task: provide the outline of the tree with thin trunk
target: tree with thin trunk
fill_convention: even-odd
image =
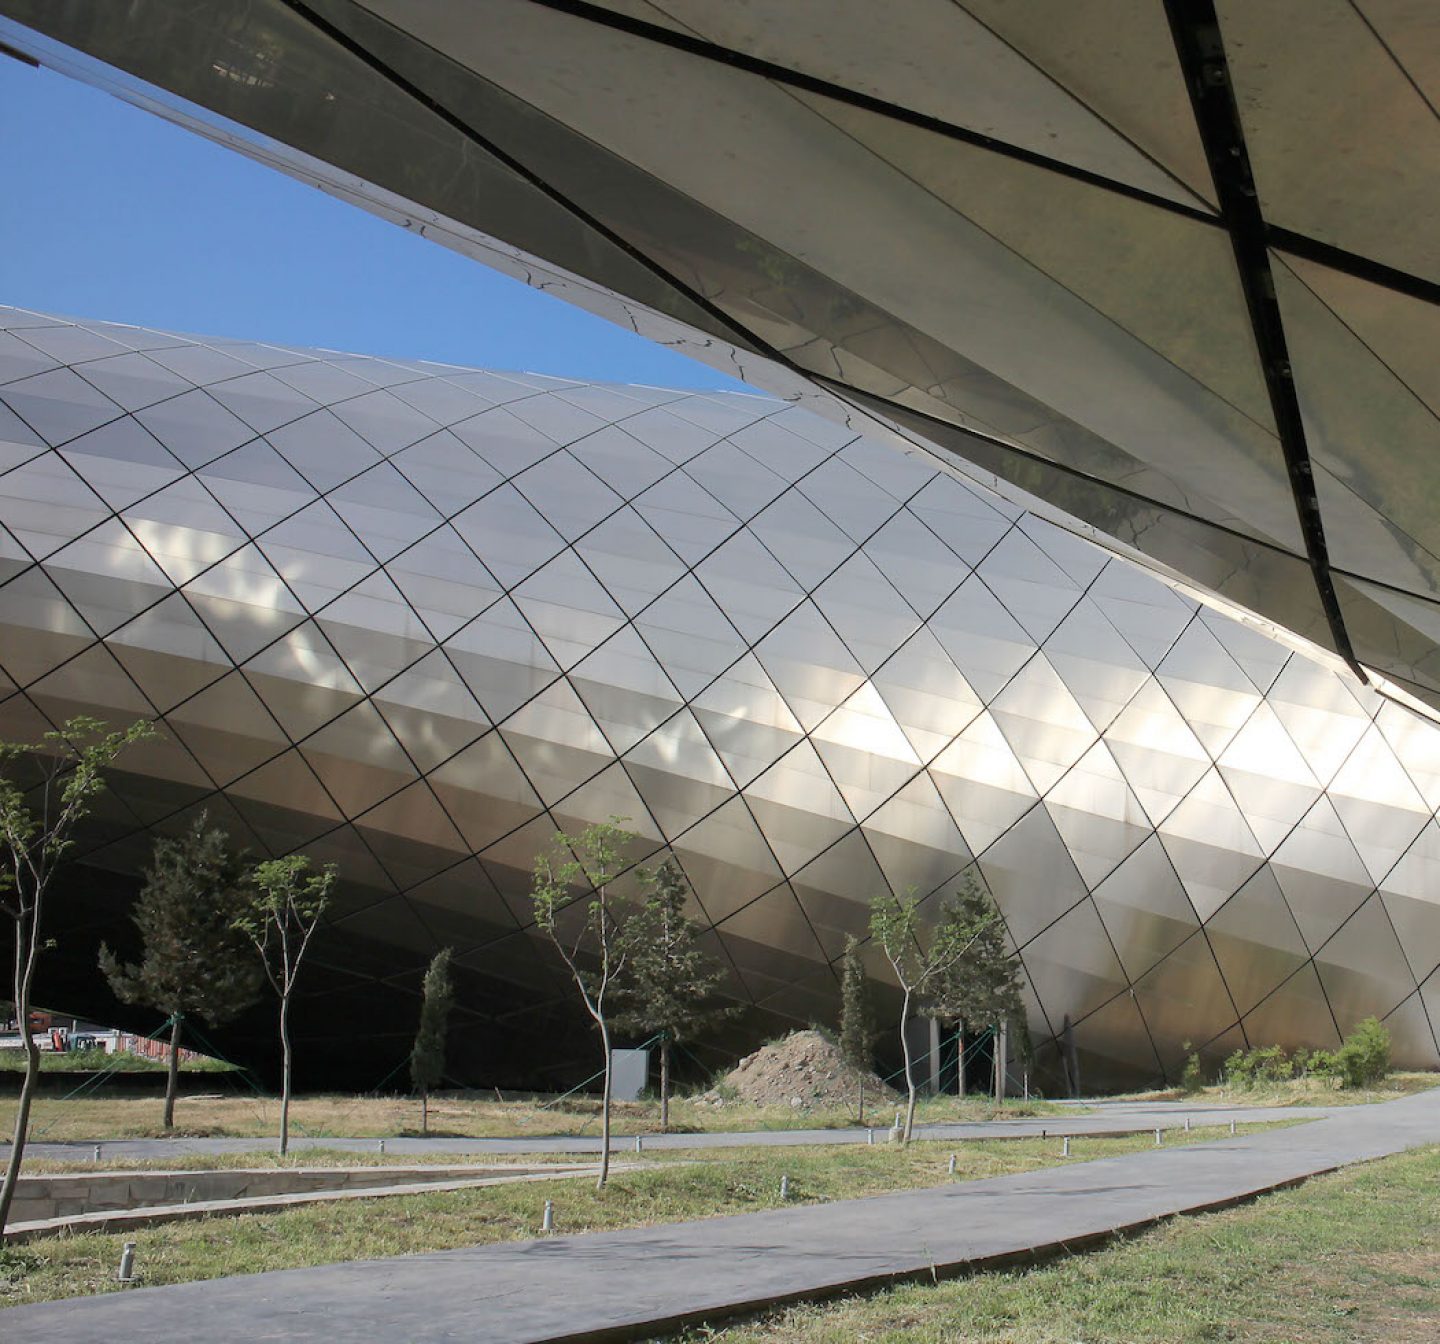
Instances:
[[[934,987],[960,963],[973,945],[979,931],[966,929],[947,915],[944,908],[925,946],[920,925],[919,900],[911,893],[897,897],[885,892],[871,902],[871,930],[893,970],[903,995],[899,1026],[907,1091],[907,1104],[902,1139],[907,1144],[912,1137],[916,1104],[916,1090],[908,1028],[912,1007],[926,1003]]]
[[[289,1010],[301,964],[330,898],[339,871],[333,863],[311,873],[309,857],[298,854],[259,863],[250,873],[246,905],[235,921],[235,927],[249,939],[259,953],[264,973],[279,1001],[279,1029],[282,1051],[282,1087],[278,1152],[282,1157],[288,1153],[292,1068],[292,1046],[289,1030]]]
[[[410,1068],[413,1086],[420,1092],[422,1103],[422,1135],[428,1135],[428,1102],[430,1091],[442,1082],[444,1074],[448,1020],[453,1003],[453,987],[450,975],[451,948],[445,947],[435,954],[424,977],[420,1020],[410,1059]]]
[[[1002,1025],[1023,1018],[1018,963],[1005,947],[1005,923],[992,897],[980,885],[971,870],[942,914],[942,920],[953,927],[949,939],[968,943],[967,954],[934,978],[927,996],[927,1009],[937,1018],[960,1023],[962,1037],[969,1028],[991,1029],[995,1038],[994,1092],[999,1101],[1005,1066],[1000,1050]]]
[[[73,834],[105,786],[104,772],[128,746],[156,734],[150,721],[139,720],[122,730],[110,730],[105,722],[77,715],[35,744],[0,743],[0,861],[0,907],[13,923],[13,1002],[26,1062],[17,1108],[13,1141],[0,1196],[0,1233],[7,1225],[26,1142],[31,1107],[41,1060],[30,1022],[34,980],[41,955],[50,944],[43,932],[47,901],[55,876],[75,843]],[[28,785],[17,781],[23,764],[34,771]]]
[[[140,933],[143,951],[139,964],[125,964],[102,942],[98,962],[114,993],[122,1002],[142,1004],[168,1014],[170,1029],[169,1065],[163,1120],[165,1130],[173,1129],[183,1025],[188,1017],[198,1017],[213,1025],[222,1025],[253,1004],[261,991],[262,975],[234,922],[244,906],[245,861],[230,848],[224,830],[210,827],[203,811],[181,838],[159,837],[131,918]]]
[[[642,873],[645,899],[626,921],[623,938],[625,968],[615,985],[616,1011],[613,1019],[618,1030],[647,1032],[659,1037],[660,1071],[661,1131],[668,1131],[671,1084],[671,1054],[674,1044],[691,1038],[733,1011],[709,1002],[726,972],[698,945],[702,929],[684,913],[690,886],[676,862],[669,858],[656,870]]]
[[[609,1175],[612,1089],[611,1023],[608,997],[625,964],[623,925],[626,911],[610,887],[624,866],[623,846],[635,837],[620,825],[621,817],[589,825],[579,835],[556,834],[553,846],[536,857],[533,870],[532,899],[537,927],[551,939],[565,964],[600,1035],[604,1061],[602,1099],[602,1147],[597,1189],[604,1189]],[[572,893],[576,887],[589,888],[589,894],[572,901]]]

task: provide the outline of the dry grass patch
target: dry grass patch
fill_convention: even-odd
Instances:
[[[430,1134],[437,1137],[540,1137],[600,1134],[599,1102],[585,1097],[552,1103],[521,1099],[499,1102],[492,1098],[438,1097],[430,1104]],[[163,1105],[157,1097],[92,1096],[73,1099],[38,1097],[32,1111],[31,1141],[94,1141],[168,1136],[159,1124]],[[409,1098],[331,1095],[297,1096],[291,1107],[291,1134],[307,1137],[390,1137],[419,1134],[420,1102]],[[754,1106],[733,1101],[717,1106],[684,1097],[671,1102],[671,1131],[684,1133],[846,1128],[857,1124],[857,1111],[843,1107]],[[177,1099],[176,1128],[169,1137],[268,1137],[277,1133],[279,1104],[269,1097],[204,1095]],[[923,1124],[1077,1112],[1048,1102],[1004,1102],[938,1097],[923,1101],[916,1116]],[[658,1101],[618,1102],[613,1111],[617,1134],[659,1133]],[[14,1101],[0,1101],[0,1134],[13,1127]],[[867,1106],[867,1123],[888,1126],[892,1112]]]

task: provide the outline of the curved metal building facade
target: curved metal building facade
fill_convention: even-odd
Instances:
[[[756,0],[144,0],[0,0],[0,41],[656,338],[676,342],[780,396],[806,395],[881,432],[954,455],[1047,500],[1230,601],[1333,651],[1376,688],[1440,704],[1440,525],[1433,465],[1440,450],[1440,386],[1429,354],[1440,341],[1440,37],[1433,5],[1394,0]]]
[[[882,889],[944,895],[971,864],[998,900],[1020,960],[1041,1061],[1069,1018],[1088,1082],[1174,1073],[1188,1041],[1214,1055],[1248,1042],[1331,1045],[1363,1015],[1385,1017],[1404,1063],[1434,1065],[1440,1008],[1440,729],[1365,689],[1344,671],[1195,600],[1052,521],[787,403],[755,396],[607,386],[172,335],[0,309],[0,735],[27,740],[73,713],[160,718],[165,740],[137,749],[87,843],[91,869],[136,873],[155,831],[177,829],[202,805],[259,854],[301,849],[342,865],[345,891],[318,956],[321,995],[410,980],[435,946],[452,944],[493,1017],[519,1022],[565,997],[563,984],[528,926],[528,867],[554,830],[618,815],[638,834],[637,860],[668,846],[684,868],[734,999],[756,1005],[766,1024],[833,1018],[836,959]]]

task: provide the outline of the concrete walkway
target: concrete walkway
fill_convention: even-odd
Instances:
[[[631,1230],[515,1243],[126,1292],[0,1311],[0,1335],[31,1344],[97,1344],[141,1338],[148,1344],[189,1344],[202,1331],[208,1344],[257,1340],[500,1344],[637,1339],[663,1333],[686,1323],[887,1282],[997,1265],[1150,1224],[1169,1215],[1218,1207],[1341,1166],[1440,1141],[1440,1092],[1433,1091],[1382,1105],[1346,1108],[1314,1124],[1183,1148],[1176,1146],[1020,1175],[887,1196]]]
[[[1000,1120],[917,1126],[916,1138],[950,1141],[1131,1133],[1154,1129],[1182,1129],[1188,1119],[1193,1126],[1322,1118],[1354,1107],[1235,1107],[1202,1102],[1090,1102],[1085,1113],[1068,1113]],[[598,1135],[478,1139],[462,1138],[385,1138],[385,1153],[400,1156],[431,1154],[597,1154],[601,1149]],[[871,1133],[864,1128],[771,1130],[724,1133],[643,1135],[643,1150],[868,1143]],[[269,1151],[275,1144],[270,1138],[100,1140],[103,1162]],[[47,1142],[29,1142],[27,1156],[66,1161],[91,1161],[96,1140]],[[380,1141],[374,1138],[296,1137],[292,1132],[291,1151],[319,1148],[352,1152],[376,1152]],[[612,1152],[634,1152],[635,1136],[612,1136]],[[885,1114],[872,1133],[876,1143],[885,1142],[891,1116]],[[0,1162],[8,1156],[9,1144],[0,1143]]]

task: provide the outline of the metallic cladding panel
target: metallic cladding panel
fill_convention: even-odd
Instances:
[[[942,897],[972,867],[997,897],[1024,969],[1037,1044],[1072,1022],[1089,1081],[1175,1071],[1188,1041],[1211,1055],[1248,1041],[1326,1044],[1368,1012],[1390,1017],[1404,1062],[1435,1064],[1440,733],[1337,671],[1245,627],[1039,517],[766,397],[615,387],[182,337],[3,309],[0,419],[0,735],[27,740],[73,713],[159,716],[166,738],[131,755],[86,860],[133,873],[154,830],[173,831],[204,805],[260,853],[303,847],[339,862],[347,879],[334,930],[390,974],[450,942],[464,963],[508,983],[522,1014],[552,974],[529,934],[528,867],[555,829],[621,815],[636,834],[635,861],[671,847],[694,885],[696,909],[732,970],[728,993],[800,1022],[836,1010],[832,965],[882,889]]]

